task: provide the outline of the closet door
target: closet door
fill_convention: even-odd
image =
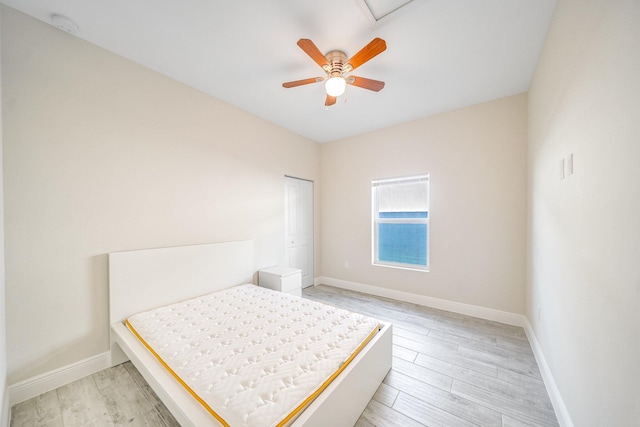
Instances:
[[[285,266],[302,270],[302,288],[313,285],[313,248],[314,244],[313,227],[313,182],[306,180],[289,177],[285,177]]]

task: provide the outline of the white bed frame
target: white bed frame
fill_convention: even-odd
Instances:
[[[254,282],[253,241],[239,241],[200,245],[110,253],[109,260],[110,313],[111,335],[111,366],[131,360],[156,393],[181,425],[185,427],[218,426],[218,422],[187,392],[124,325],[123,321],[135,313],[202,295],[218,290],[241,284]],[[368,403],[391,367],[392,355],[392,333],[390,324],[385,324],[383,328],[335,380],[307,408],[291,425],[297,427],[353,426]]]

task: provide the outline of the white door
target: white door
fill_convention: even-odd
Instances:
[[[313,182],[297,178],[285,177],[285,266],[302,270],[302,288],[313,285],[313,205]]]

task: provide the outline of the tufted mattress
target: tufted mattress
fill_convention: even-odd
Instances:
[[[380,324],[374,319],[316,302],[252,285],[241,285],[207,295],[134,315],[126,321],[127,326],[134,334],[190,393],[223,425],[235,426],[279,426],[288,424],[338,375],[377,332]]]

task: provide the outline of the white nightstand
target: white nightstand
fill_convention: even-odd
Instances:
[[[274,267],[258,271],[258,278],[259,286],[268,288],[274,290],[289,293],[298,296],[302,296],[301,287],[301,270],[287,267]]]

